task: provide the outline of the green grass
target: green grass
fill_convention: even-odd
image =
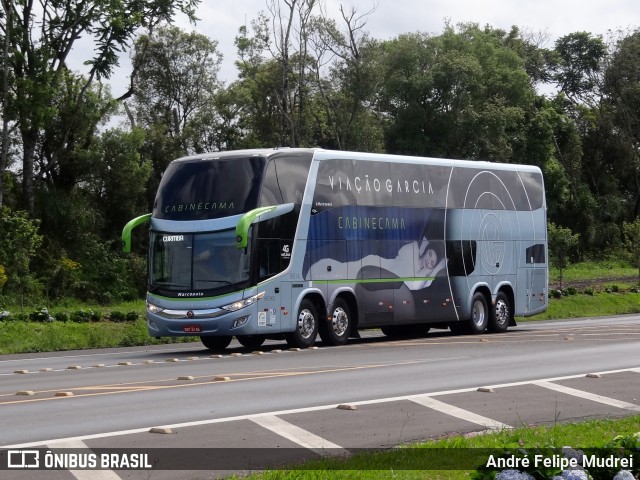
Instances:
[[[639,273],[637,268],[632,267],[626,262],[622,260],[604,260],[602,261],[596,261],[580,262],[571,264],[563,271],[563,282],[567,282],[589,280],[600,281],[601,279],[612,278],[638,277]],[[549,270],[549,275],[550,283],[554,284],[559,281],[559,270],[552,266]]]
[[[526,318],[518,318],[517,321],[526,321],[571,318],[588,318],[592,317],[627,314],[640,313],[640,293],[630,293],[632,292],[618,293],[597,292],[592,295],[583,294],[579,294],[564,296],[558,299],[554,298],[550,298],[548,309],[544,312],[535,316]]]
[[[274,470],[245,477],[249,479],[272,480],[287,480],[300,479],[309,480],[326,478],[339,479],[368,480],[389,478],[407,480],[429,479],[448,480],[468,480],[476,469],[485,465],[489,454],[499,455],[506,449],[513,451],[520,449],[559,449],[566,445],[575,448],[603,448],[618,436],[630,436],[640,432],[640,415],[617,420],[598,419],[577,423],[554,425],[540,425],[509,430],[484,435],[466,436],[458,436],[411,445],[406,447],[373,453],[360,454],[345,460],[324,460],[297,466],[295,470]],[[446,470],[429,470],[429,465],[437,464],[442,466],[450,455],[455,466]],[[432,454],[426,449],[443,449]],[[636,446],[640,443],[637,439]]]

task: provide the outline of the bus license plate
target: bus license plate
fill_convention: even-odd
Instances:
[[[192,324],[190,325],[183,325],[183,332],[186,333],[201,333],[201,325],[196,324]]]

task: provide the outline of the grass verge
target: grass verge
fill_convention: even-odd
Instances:
[[[577,423],[530,426],[483,435],[453,437],[395,448],[391,450],[358,454],[348,459],[330,459],[310,462],[287,470],[274,470],[242,477],[252,480],[310,480],[330,478],[334,479],[367,480],[385,479],[420,480],[428,479],[439,480],[466,480],[477,477],[477,469],[486,466],[490,454],[498,456],[508,450],[513,452],[521,449],[538,450],[546,452],[568,446],[577,449],[599,449],[609,446],[614,438],[632,436],[640,431],[640,415],[617,420],[593,420]],[[552,478],[553,470],[539,473],[535,478]],[[445,470],[441,467],[449,460],[456,463]],[[430,468],[430,464],[439,466],[438,470]],[[494,478],[490,471],[485,478]],[[590,474],[595,478],[604,478],[600,475]],[[635,446],[640,445],[640,440],[635,440]],[[635,465],[636,473],[639,466]]]

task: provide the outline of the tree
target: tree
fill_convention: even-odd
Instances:
[[[3,98],[8,98],[6,109],[3,113],[18,124],[22,146],[23,203],[29,212],[34,213],[34,188],[36,149],[44,127],[57,113],[51,106],[53,97],[57,92],[64,73],[67,69],[67,58],[79,38],[91,39],[95,45],[95,55],[86,61],[90,68],[84,84],[75,99],[78,105],[95,79],[109,78],[118,61],[118,54],[128,46],[140,28],[152,29],[163,22],[170,22],[177,12],[183,12],[193,21],[196,7],[200,0],[178,0],[170,2],[155,0],[81,0],[74,2],[38,2],[37,8],[34,0],[15,1],[1,0],[6,16],[0,26],[0,32],[7,43],[9,73],[13,80],[11,96],[5,90]],[[65,140],[76,125],[73,121],[68,124],[63,136]]]
[[[623,227],[626,251],[633,266],[638,267],[638,284],[640,287],[640,219],[636,219],[634,222],[624,222]]]
[[[433,37],[422,34],[407,34],[383,44],[386,79],[381,94],[381,109],[389,116],[390,126],[386,134],[388,151],[432,156],[503,161],[512,161],[515,149],[521,140],[527,112],[532,108],[535,94],[523,61],[514,50],[505,44],[505,32],[488,28],[482,30],[476,24],[459,25],[459,31],[448,25],[441,35]]]
[[[593,37],[589,32],[576,32],[559,38],[554,46],[558,57],[554,78],[562,93],[573,101],[587,101],[593,105],[593,99],[598,93],[597,88],[600,84],[602,62],[607,53],[606,45],[601,37]]]
[[[176,27],[164,27],[149,35],[143,35],[136,41],[132,61],[136,75],[134,80],[131,107],[127,106],[132,125],[142,128],[145,132],[145,141],[141,151],[144,158],[150,160],[153,170],[149,190],[154,192],[168,163],[179,156],[203,151],[203,137],[209,140],[208,146],[215,143],[205,132],[212,133],[219,118],[213,106],[222,87],[217,77],[222,59],[217,43],[200,34],[194,32],[188,33]]]
[[[571,256],[574,254],[579,242],[579,234],[575,234],[568,228],[558,226],[550,222],[548,225],[548,241],[549,255],[554,266],[559,269],[559,283],[560,291],[562,288],[563,274],[565,269],[569,265]]]
[[[635,31],[617,42],[605,72],[603,89],[605,97],[601,111],[602,124],[605,136],[611,141],[607,143],[609,147],[606,159],[610,161],[607,170],[613,174],[618,182],[618,188],[629,206],[628,217],[635,218],[640,217],[640,30]]]
[[[4,268],[4,275],[6,279],[3,292],[19,294],[23,298],[31,293],[36,293],[34,287],[35,283],[31,269],[31,262],[35,257],[42,242],[42,236],[38,233],[39,227],[39,221],[29,219],[25,211],[12,211],[3,206],[0,210],[0,263]]]
[[[361,14],[354,8],[347,10],[341,5],[342,31],[336,21],[324,15],[314,19],[312,41],[314,57],[314,74],[315,102],[321,108],[312,110],[316,125],[315,140],[319,146],[344,150],[371,151],[383,151],[383,136],[382,123],[375,113],[375,100],[384,75],[379,70],[380,44],[371,38],[365,30],[366,18],[372,11]]]

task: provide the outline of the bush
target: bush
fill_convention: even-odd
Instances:
[[[565,295],[575,295],[578,293],[576,288],[574,287],[569,287],[564,290]]]
[[[49,313],[47,308],[43,307],[39,309],[32,312],[28,315],[29,320],[35,322],[50,322],[54,320],[54,319]]]
[[[113,322],[117,322],[118,323],[123,322],[127,319],[126,318],[125,314],[119,311],[111,311],[109,315],[108,319]]]
[[[126,320],[130,322],[134,322],[138,320],[139,316],[138,312],[134,311],[129,311],[126,315]]]
[[[100,315],[92,310],[84,310],[80,309],[71,313],[70,320],[79,323],[94,321],[100,321]]]

